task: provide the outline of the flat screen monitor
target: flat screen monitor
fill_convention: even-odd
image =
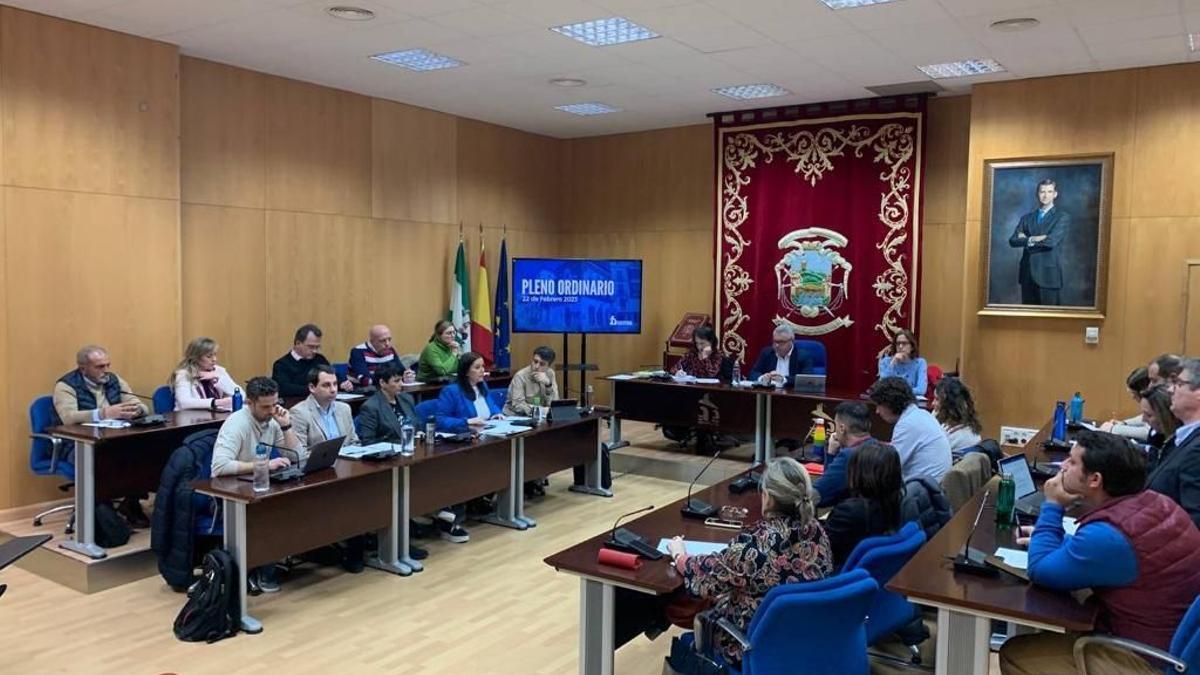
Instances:
[[[636,334],[641,332],[642,318],[642,260],[515,258],[512,264],[512,323],[514,333]]]

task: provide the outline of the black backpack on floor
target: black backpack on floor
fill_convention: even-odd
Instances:
[[[215,549],[205,554],[200,577],[188,590],[188,599],[174,622],[174,634],[179,640],[195,642],[204,641],[210,643],[235,635],[239,631],[241,622],[240,601],[236,563],[225,549]]]

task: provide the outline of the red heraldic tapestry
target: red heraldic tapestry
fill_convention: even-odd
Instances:
[[[775,325],[790,324],[799,339],[819,340],[826,346],[828,387],[866,389],[876,378],[878,356],[900,328],[916,330],[918,315],[918,265],[925,101],[923,95],[722,114],[714,116],[717,162],[716,267],[716,309],[724,351],[750,366],[770,340]]]

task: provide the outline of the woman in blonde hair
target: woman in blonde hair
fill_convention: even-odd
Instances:
[[[231,409],[231,400],[236,384],[226,370],[217,363],[218,344],[210,338],[200,337],[191,341],[187,346],[184,357],[178,365],[169,383],[173,388],[175,400],[175,410],[194,409],[227,410]]]
[[[668,546],[674,564],[684,578],[684,587],[689,594],[711,603],[715,620],[723,617],[745,631],[762,599],[770,589],[780,584],[818,580],[832,574],[833,564],[829,540],[815,515],[815,497],[809,475],[800,463],[788,456],[772,460],[765,470],[760,490],[762,519],[749,527],[732,540],[727,548],[718,553],[690,556],[681,537],[674,538]],[[739,668],[742,654],[740,646],[723,633],[717,633],[717,644],[720,654],[731,665]],[[690,620],[667,609],[672,622],[691,628]]]

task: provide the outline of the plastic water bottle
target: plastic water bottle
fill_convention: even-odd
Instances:
[[[995,510],[996,523],[1002,525],[1007,525],[1012,523],[1014,517],[1015,503],[1015,482],[1011,474],[1006,473],[1002,473],[1001,476]]]
[[[264,492],[268,491],[270,485],[269,474],[269,467],[268,463],[269,449],[266,445],[257,444],[253,464],[253,492]]]
[[[1076,391],[1070,402],[1070,408],[1069,421],[1073,423],[1077,424],[1083,419],[1083,413],[1084,399],[1081,397],[1080,392]]]
[[[1053,419],[1052,439],[1056,441],[1063,442],[1067,441],[1066,414],[1066,404],[1062,401],[1057,401],[1055,409]]]
[[[240,388],[235,388],[231,402],[231,409],[234,413],[243,407],[244,398]]]
[[[436,420],[435,416],[431,415],[427,417],[425,424],[425,441],[427,445],[432,444],[436,442]]]
[[[590,410],[591,406],[591,402],[593,398],[594,394],[594,386],[589,384],[586,388],[585,397],[584,402],[583,400],[584,407]]]
[[[405,456],[412,456],[415,452],[415,428],[408,418],[404,418],[401,428],[401,454]]]
[[[534,396],[531,400],[532,407],[531,416],[532,423],[535,427],[539,425],[541,421],[541,396]]]
[[[742,376],[739,362],[735,362],[733,366],[732,371],[731,382],[733,386],[739,386],[742,380]]]
[[[824,460],[826,440],[826,430],[822,419],[814,419],[813,444],[813,454],[815,461],[823,463]]]

